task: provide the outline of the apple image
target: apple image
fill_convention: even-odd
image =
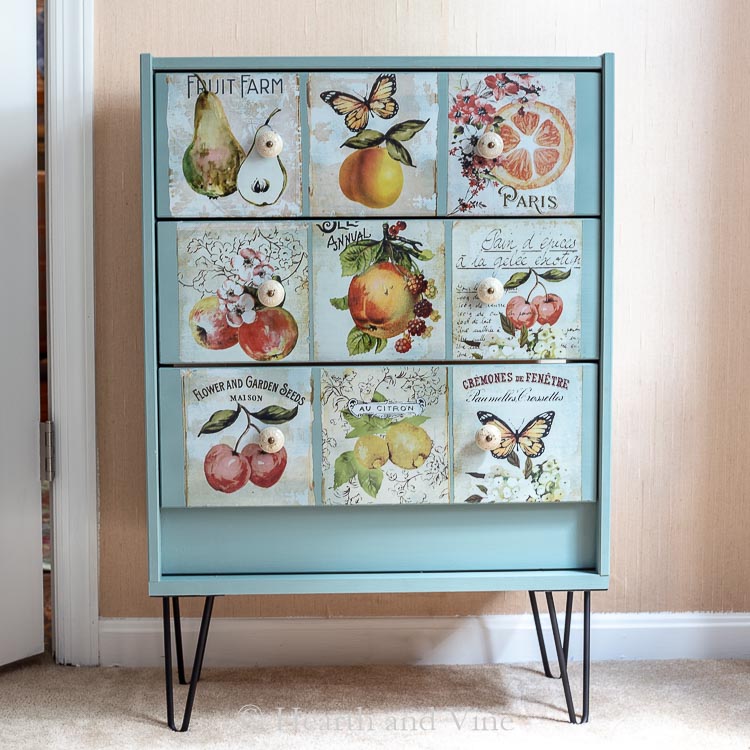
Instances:
[[[378,339],[387,339],[402,333],[414,317],[414,307],[420,298],[419,294],[413,295],[407,287],[407,270],[391,262],[385,261],[374,265],[361,274],[353,277],[349,286],[347,300],[350,313],[357,328]]]
[[[539,295],[533,298],[531,303],[537,311],[537,321],[541,324],[553,324],[557,322],[561,315],[563,310],[563,301],[558,295],[552,294],[547,294],[543,295]]]
[[[204,471],[208,484],[215,490],[226,493],[233,493],[245,486],[251,478],[251,466],[246,458],[233,450],[231,446],[224,444],[216,444],[208,452],[204,460]]]
[[[506,305],[505,314],[516,329],[520,329],[524,326],[529,329],[537,320],[537,309],[522,296],[518,295],[511,298]]]
[[[213,295],[202,298],[194,305],[189,315],[189,324],[193,337],[198,344],[207,349],[218,350],[226,349],[236,344],[238,340],[238,330],[229,325],[226,318],[226,310],[220,308],[220,301],[217,296]]]
[[[287,453],[285,447],[274,453],[264,452],[258,443],[250,443],[241,450],[241,455],[248,464],[250,472],[249,480],[257,486],[265,488],[271,487],[281,478],[287,463]]]
[[[244,352],[253,359],[259,361],[271,361],[285,358],[294,348],[298,339],[298,326],[293,316],[287,311],[280,307],[258,309],[253,323],[244,323],[239,329],[239,343]]]

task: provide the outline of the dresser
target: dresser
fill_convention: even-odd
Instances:
[[[170,616],[175,628],[180,679],[185,682],[179,621],[179,596],[204,596],[203,650],[216,595],[521,590],[530,592],[545,672],[551,677],[534,591],[546,592],[570,719],[575,721],[567,670],[573,592],[584,592],[584,649],[589,643],[590,592],[608,588],[610,500],[613,58],[159,58],[141,56],[142,89],[144,313],[150,594],[164,600],[168,708],[173,729]],[[187,728],[203,657],[200,637],[183,728]],[[568,592],[563,636],[559,635],[553,591]],[[584,721],[588,718],[588,652],[584,679]]]

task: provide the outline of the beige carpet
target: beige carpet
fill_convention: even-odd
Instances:
[[[472,748],[595,748],[609,747],[715,750],[719,748],[750,749],[750,662],[729,661],[599,662],[592,666],[592,723],[579,727],[568,726],[560,682],[544,679],[537,665],[486,667],[399,667],[206,669],[199,685],[192,725],[188,734],[178,735],[166,729],[162,671],[158,669],[72,668],[43,663],[0,671],[0,746],[2,750],[141,748],[238,748],[334,750],[338,748]],[[576,699],[579,703],[580,663],[572,666]],[[180,687],[176,696],[181,711],[187,687]]]

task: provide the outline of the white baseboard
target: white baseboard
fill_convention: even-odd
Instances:
[[[538,661],[539,653],[531,615],[492,615],[467,617],[318,619],[314,618],[215,618],[211,624],[205,661],[206,666],[298,666],[388,664],[488,664]],[[592,660],[629,659],[750,659],[750,613],[640,613],[632,614],[597,614],[592,616]],[[157,666],[163,663],[162,621],[158,618],[102,618],[99,622],[100,665],[105,666]],[[199,624],[198,618],[182,618],[186,662],[190,664]],[[582,616],[574,615],[571,638],[571,659],[580,660]],[[541,616],[547,622],[548,650],[553,661],[554,651],[545,613]]]

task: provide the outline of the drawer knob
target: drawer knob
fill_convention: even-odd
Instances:
[[[475,147],[476,153],[483,158],[488,159],[496,159],[502,154],[504,146],[503,140],[496,132],[490,131],[483,134],[478,140]]]
[[[479,428],[475,435],[475,441],[477,446],[483,450],[488,451],[494,450],[501,446],[502,439],[502,435],[500,431],[496,426],[487,424]]]
[[[477,287],[477,295],[481,302],[485,304],[496,304],[502,298],[504,291],[504,287],[501,281],[494,277],[487,277],[480,282]]]
[[[260,303],[266,307],[277,307],[283,303],[285,296],[285,290],[281,283],[272,279],[262,283],[258,289],[257,296]]]
[[[263,125],[258,129],[255,140],[259,155],[265,158],[271,158],[279,156],[283,149],[283,140],[279,133],[268,125]]]
[[[260,432],[259,439],[259,445],[264,452],[273,454],[279,452],[284,446],[285,439],[282,431],[275,427],[267,427]]]

